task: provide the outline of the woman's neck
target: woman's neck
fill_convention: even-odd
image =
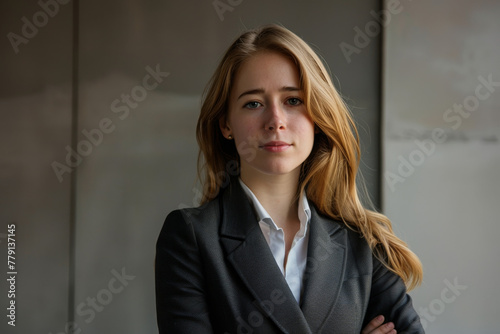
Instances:
[[[260,175],[257,177],[253,177],[246,175],[241,175],[242,180],[251,190],[264,208],[269,214],[278,227],[285,228],[290,225],[298,223],[298,200],[296,195],[298,187],[298,173],[292,173],[285,175]]]

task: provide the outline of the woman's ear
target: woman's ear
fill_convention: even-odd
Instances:
[[[219,125],[222,135],[227,139],[232,139],[231,133],[231,129],[229,127],[225,116],[224,116],[219,119]]]

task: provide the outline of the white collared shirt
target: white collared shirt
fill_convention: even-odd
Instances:
[[[311,211],[305,193],[301,194],[298,205],[298,214],[300,222],[300,228],[294,238],[288,255],[286,267],[284,266],[285,254],[285,242],[284,231],[276,225],[270,216],[250,189],[239,179],[241,186],[252,203],[259,220],[259,224],[263,234],[277,263],[289,286],[297,302],[300,302],[300,300],[303,284],[303,278],[307,262],[307,252],[309,235],[309,231],[308,227],[310,223]]]

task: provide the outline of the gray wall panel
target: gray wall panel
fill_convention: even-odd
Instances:
[[[55,333],[63,330],[68,318],[69,214],[70,182],[59,182],[51,166],[53,161],[65,162],[65,145],[70,144],[71,128],[71,46],[72,8],[70,4],[51,8],[52,16],[45,15],[37,1],[2,2],[0,6],[0,29],[2,37],[0,51],[2,80],[0,84],[0,195],[0,266],[1,270],[0,291],[1,318],[0,333]],[[7,225],[16,222],[16,306],[16,327],[7,325],[6,310],[8,301],[6,280],[7,264]],[[23,36],[24,18],[33,24],[33,16],[37,16],[39,24],[32,36],[19,45],[17,54],[8,37],[9,32]]]
[[[500,2],[483,0],[479,1],[404,2],[402,12],[394,16],[387,30],[387,42],[385,50],[384,141],[384,200],[386,213],[392,218],[397,230],[420,257],[424,266],[424,281],[422,287],[415,291],[414,300],[428,333],[498,333],[498,315],[500,295],[498,288],[500,246],[496,240],[500,232],[498,213],[500,193],[500,86],[500,47],[497,41],[500,34]],[[447,137],[443,142],[435,135],[440,128]],[[492,78],[493,84],[487,88],[482,81]],[[451,290],[450,285],[460,287]]]

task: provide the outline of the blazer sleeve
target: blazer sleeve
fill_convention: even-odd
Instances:
[[[364,320],[363,329],[368,322],[377,316],[382,314],[385,318],[385,322],[393,322],[398,334],[420,334],[425,332],[422,326],[418,315],[413,307],[411,298],[407,293],[406,286],[400,277],[391,271],[377,259],[373,256],[374,266],[372,281],[372,285],[369,304]]]
[[[155,276],[157,319],[160,334],[170,333],[195,333],[204,334],[213,333],[210,321],[205,292],[205,284],[199,250],[193,226],[186,218],[181,211],[175,210],[167,216],[156,245]]]

